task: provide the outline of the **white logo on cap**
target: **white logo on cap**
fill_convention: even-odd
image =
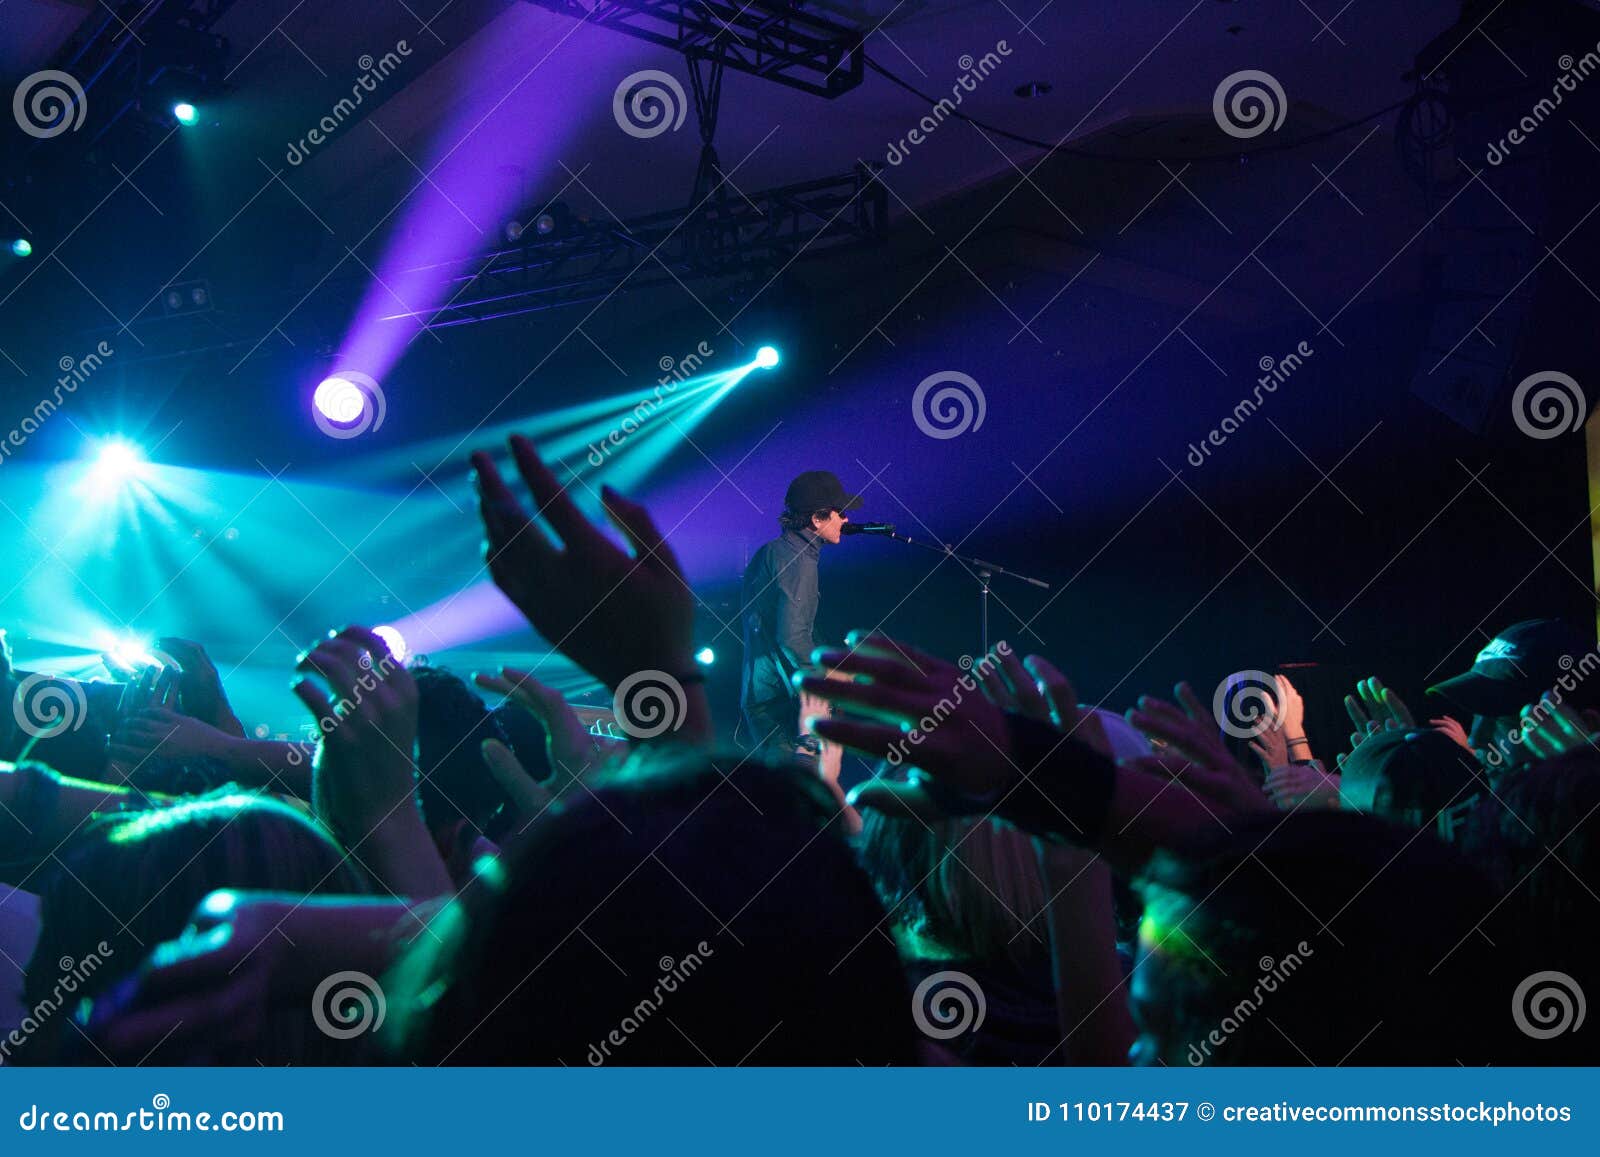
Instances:
[[[1483,648],[1475,658],[1475,662],[1498,659],[1516,659],[1519,653],[1515,644],[1503,639],[1496,638]]]

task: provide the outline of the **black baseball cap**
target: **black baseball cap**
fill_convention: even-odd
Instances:
[[[1478,653],[1470,670],[1427,689],[1427,693],[1462,711],[1484,716],[1517,716],[1524,705],[1536,702],[1596,647],[1594,641],[1560,619],[1525,620],[1504,629]],[[1600,689],[1577,693],[1573,698],[1581,705],[1596,699]],[[1582,664],[1581,671],[1588,671],[1589,664]]]
[[[806,514],[825,509],[852,510],[860,507],[862,500],[859,495],[847,495],[837,475],[828,471],[808,471],[797,476],[789,485],[785,498],[785,509],[798,514]]]

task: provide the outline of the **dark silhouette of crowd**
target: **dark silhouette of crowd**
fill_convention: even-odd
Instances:
[[[1591,636],[1550,618],[1507,625],[1462,674],[1428,689],[1420,716],[1376,678],[1350,690],[1347,750],[1313,754],[1301,695],[1287,674],[1243,673],[1212,694],[1143,695],[1123,714],[1078,703],[1067,656],[1019,656],[1003,643],[969,667],[870,630],[815,653],[794,686],[806,743],[789,752],[722,750],[693,650],[694,596],[648,511],[608,489],[602,504],[625,548],[582,515],[528,440],[513,437],[509,452],[527,492],[514,491],[489,453],[472,456],[491,577],[549,645],[615,693],[645,674],[671,688],[664,725],[628,743],[595,734],[536,673],[509,668],[468,678],[396,661],[378,634],[347,625],[299,656],[295,692],[316,725],[314,742],[252,739],[201,644],[164,638],[161,662],[73,690],[30,674],[25,654],[0,658],[10,710],[0,720],[0,1064],[884,1065],[889,1064],[1448,1065],[1594,1063],[1596,1030],[1583,1028],[1584,992],[1599,992],[1589,931],[1600,912],[1593,848],[1600,830],[1600,662]],[[838,785],[844,752],[876,769],[847,795]],[[54,716],[28,701],[55,690]]]

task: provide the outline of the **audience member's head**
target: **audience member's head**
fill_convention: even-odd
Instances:
[[[420,666],[411,670],[418,689],[417,747],[420,797],[425,821],[443,850],[471,842],[488,830],[507,797],[490,772],[480,751],[484,739],[506,740],[494,715],[466,682],[448,671]]]
[[[1509,1027],[1481,1014],[1513,966],[1475,937],[1475,929],[1496,902],[1488,882],[1451,847],[1375,818],[1334,811],[1265,816],[1236,823],[1234,833],[1203,856],[1158,856],[1141,885],[1146,903],[1132,997],[1142,1033],[1134,1054],[1141,1062],[1192,1065],[1470,1064],[1494,1057]]]
[[[89,823],[59,855],[59,869],[46,875],[41,897],[39,938],[27,970],[26,1000],[30,1007],[50,998],[63,974],[74,975],[74,998],[94,997],[137,970],[151,948],[181,934],[202,898],[219,889],[265,890],[304,894],[364,894],[370,889],[365,877],[329,835],[301,811],[266,797],[234,789],[193,797],[170,806],[105,815]],[[218,1042],[218,1060],[235,1047],[244,1063],[306,1060],[306,1047],[317,1045],[301,1018],[276,1022],[266,1040]],[[54,1049],[83,1039],[70,1030],[70,1010],[46,1022],[50,1038],[33,1041],[45,1060]],[[93,1064],[93,1053],[78,1058]]]
[[[548,737],[544,727],[534,715],[519,704],[509,701],[494,708],[490,714],[505,737],[508,745],[524,769],[537,781],[544,781],[550,777],[552,770],[548,747]]]
[[[1342,806],[1350,810],[1370,813],[1412,829],[1428,828],[1448,839],[1459,818],[1471,809],[1484,786],[1482,770],[1468,752],[1442,732],[1432,729],[1383,731],[1362,742],[1341,764],[1340,798]]]
[[[1047,946],[1041,943],[1044,887],[1030,837],[1000,820],[979,818],[925,821],[871,810],[864,815],[860,843],[862,860],[873,880],[908,956],[954,957],[965,961],[1028,967],[1037,961]]]
[[[391,987],[401,1018],[426,1003],[426,1031],[414,1021],[407,1035],[425,1040],[418,1059],[459,1064],[718,1064],[911,1063],[916,1053],[909,995],[870,883],[842,836],[836,801],[791,765],[693,752],[644,751],[577,798],[538,820],[505,862],[503,889],[470,923],[463,948]],[[424,938],[415,946],[424,957],[440,951]]]
[[[1428,688],[1427,694],[1448,713],[1473,717],[1469,737],[1474,748],[1491,768],[1534,760],[1536,756],[1509,738],[1517,728],[1522,707],[1536,702],[1554,688],[1593,726],[1600,726],[1600,681],[1590,677],[1600,671],[1600,657],[1593,638],[1558,619],[1534,619],[1518,622],[1502,630],[1478,653],[1470,670]]]

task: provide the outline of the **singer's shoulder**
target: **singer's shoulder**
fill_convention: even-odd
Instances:
[[[770,566],[776,558],[780,558],[789,553],[784,537],[780,536],[765,542],[753,552],[746,570],[752,570],[765,566]]]

